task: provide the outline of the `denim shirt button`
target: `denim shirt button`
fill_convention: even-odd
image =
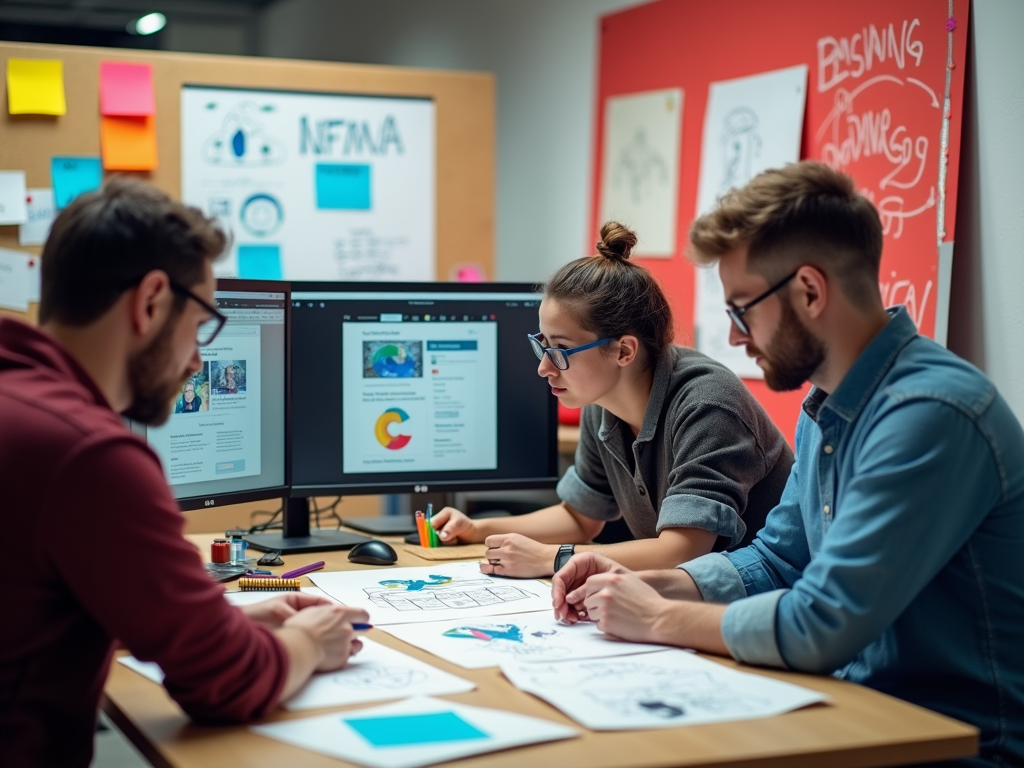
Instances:
[[[825,454],[832,454],[834,449],[832,445],[828,444],[823,447],[823,450]]]
[[[830,514],[830,505],[826,504],[823,508],[824,514],[826,515]]]

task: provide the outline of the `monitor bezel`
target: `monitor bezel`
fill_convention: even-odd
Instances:
[[[283,483],[262,488],[186,497],[175,499],[182,512],[204,509],[212,509],[235,504],[288,498],[290,494],[290,421],[289,417],[290,403],[290,350],[291,290],[289,281],[261,280],[222,277],[217,279],[216,291],[284,292],[285,296],[284,334],[285,340],[285,406],[284,410],[285,426],[284,433],[285,437],[284,472]]]
[[[552,396],[548,410],[548,453],[552,467],[550,476],[528,478],[481,480],[404,481],[318,484],[291,484],[290,493],[293,498],[305,498],[323,496],[435,493],[452,493],[466,491],[504,491],[554,488],[559,481],[558,428],[558,400]],[[300,293],[379,293],[392,290],[398,293],[451,293],[454,297],[461,293],[529,293],[541,296],[540,286],[535,283],[490,282],[486,283],[438,282],[376,282],[290,281],[292,295]],[[286,453],[288,461],[286,477],[290,480],[294,479],[291,450],[292,432],[292,400],[289,396],[286,415],[289,449]],[[289,339],[286,392],[291,392],[292,360],[292,345]]]

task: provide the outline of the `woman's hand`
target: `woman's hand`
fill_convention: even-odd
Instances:
[[[558,550],[558,545],[543,544],[520,534],[512,533],[491,535],[486,538],[485,543],[488,548],[486,554],[487,561],[480,564],[481,573],[517,578],[531,578],[552,576],[553,572],[553,562]]]
[[[445,507],[433,516],[431,522],[443,544],[469,543],[480,542],[481,536],[474,522],[459,510],[451,507]]]
[[[285,622],[299,611],[309,607],[334,604],[325,598],[300,592],[292,592],[251,604],[239,606],[240,610],[250,619],[264,624],[272,628],[281,627]]]

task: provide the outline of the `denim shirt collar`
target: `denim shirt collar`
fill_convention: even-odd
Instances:
[[[655,434],[664,402],[668,392],[676,360],[674,347],[669,347],[656,365],[649,397],[641,429],[636,438],[636,442],[642,442],[651,440]],[[618,433],[620,419],[605,408],[602,415],[602,421],[598,436],[602,442],[606,442],[610,435]]]
[[[831,395],[814,386],[803,402],[802,409],[816,422],[822,409],[826,407],[847,422],[854,422],[891,367],[899,353],[907,343],[917,336],[917,329],[905,307],[901,305],[887,309],[891,319],[866,347]]]

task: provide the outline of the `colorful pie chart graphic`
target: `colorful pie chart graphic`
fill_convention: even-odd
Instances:
[[[382,346],[374,352],[372,359],[372,367],[379,377],[407,378],[416,376],[416,361],[404,345],[391,343]]]
[[[400,424],[409,420],[409,415],[400,408],[389,408],[376,420],[375,433],[376,438],[382,446],[390,450],[398,450],[409,444],[412,435],[404,434],[392,434],[391,425]]]

